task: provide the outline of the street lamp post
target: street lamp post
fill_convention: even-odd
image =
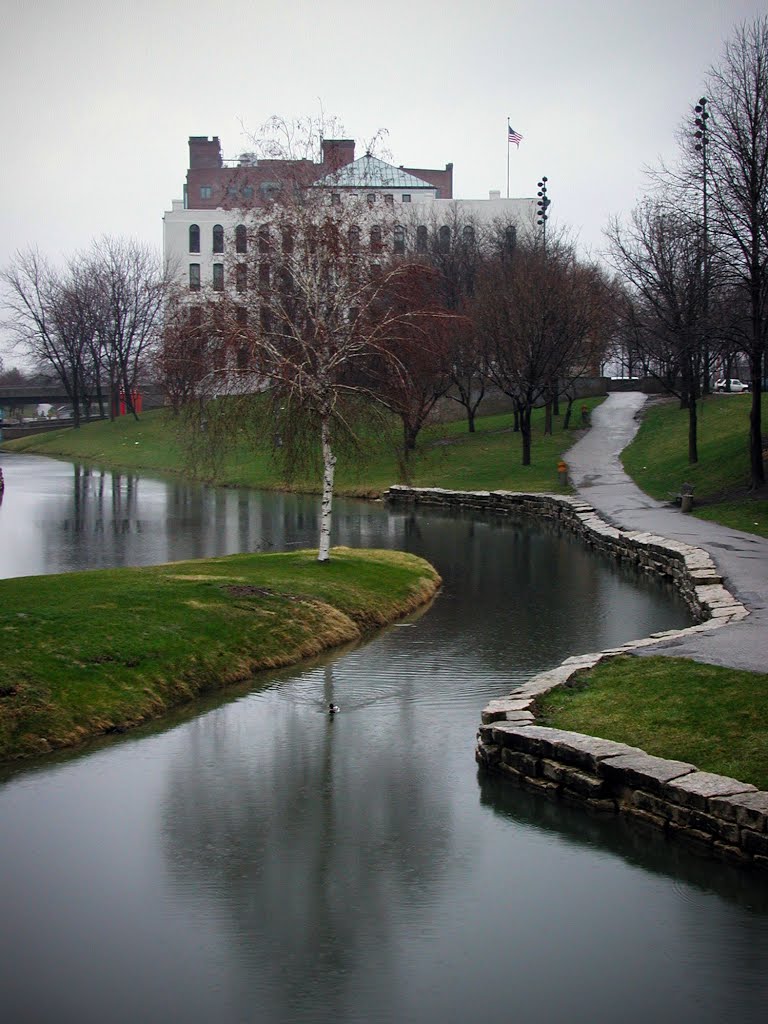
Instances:
[[[547,194],[547,186],[548,178],[542,175],[542,179],[537,184],[539,190],[537,194],[539,198],[537,199],[538,215],[537,223],[542,229],[543,246],[546,251],[546,225],[548,218],[547,210],[551,202]]]
[[[695,117],[695,150],[701,154],[702,166],[703,264],[703,301],[704,329],[708,332],[709,285],[710,267],[708,231],[708,156],[707,152],[709,143],[708,121],[710,116],[707,110],[707,98],[702,96],[694,107]],[[705,393],[709,393],[709,358],[708,339],[705,339],[704,352],[704,365],[703,384]]]

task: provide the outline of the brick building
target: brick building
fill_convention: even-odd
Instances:
[[[345,194],[366,198],[366,219],[391,225],[389,235],[396,252],[421,245],[429,228],[449,244],[451,225],[463,219],[478,223],[503,222],[523,231],[535,231],[536,211],[535,199],[502,199],[499,192],[490,192],[487,200],[454,199],[452,162],[441,169],[394,166],[367,153],[356,159],[354,139],[323,140],[321,161],[261,159],[247,152],[232,160],[223,159],[219,137],[189,137],[189,161],[183,199],[173,201],[171,210],[164,213],[164,254],[182,286],[194,292],[206,289],[223,290],[226,286],[225,258],[228,254],[245,253],[261,210],[268,207],[270,198],[290,179],[303,186],[315,184],[328,191],[330,202],[342,202]]]

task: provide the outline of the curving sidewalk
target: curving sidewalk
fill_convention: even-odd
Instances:
[[[761,672],[768,672],[768,540],[702,520],[656,501],[640,490],[622,469],[619,456],[635,435],[639,426],[637,415],[646,401],[646,395],[630,392],[613,394],[592,413],[592,429],[566,453],[571,481],[582,499],[594,507],[607,521],[626,530],[643,531],[704,549],[715,563],[727,588],[751,611],[747,618],[718,629],[668,639],[636,652],[640,655],[665,655],[690,658],[707,663]]]

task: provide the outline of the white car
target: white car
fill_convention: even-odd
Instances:
[[[730,379],[729,383],[724,378],[715,382],[715,389],[722,392],[729,390],[733,393],[742,393],[749,390],[749,385],[737,379]],[[730,389],[726,388],[728,384],[730,384]]]

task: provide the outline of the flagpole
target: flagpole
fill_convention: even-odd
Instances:
[[[510,163],[509,148],[510,142],[509,137],[511,124],[508,116],[507,148],[507,200],[510,196]]]

